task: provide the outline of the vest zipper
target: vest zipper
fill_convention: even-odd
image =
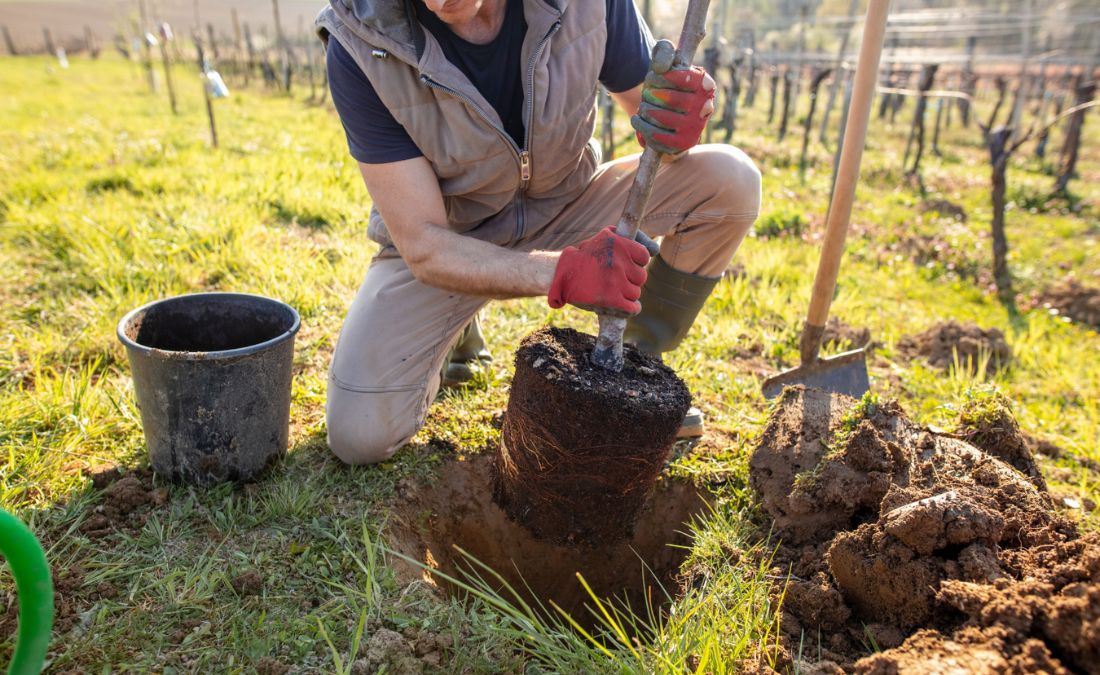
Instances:
[[[518,198],[516,240],[521,236],[525,228],[526,218],[526,192],[532,176],[530,144],[532,133],[534,101],[534,76],[536,64],[546,45],[552,37],[561,27],[561,22],[557,20],[536,46],[527,68],[527,87],[524,144],[521,148],[502,126],[495,123],[490,115],[470,97],[452,88],[435,81],[423,74],[419,77],[423,83],[431,88],[445,92],[462,100],[479,113],[482,117],[506,142],[516,156],[520,171],[520,188]]]

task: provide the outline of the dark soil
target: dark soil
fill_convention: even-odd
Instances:
[[[924,200],[919,206],[920,213],[927,213],[931,212],[965,223],[968,219],[967,213],[963,207],[948,200],[942,199]]]
[[[708,501],[693,484],[661,477],[641,509],[632,538],[604,542],[598,546],[573,546],[535,538],[529,530],[513,521],[491,498],[492,457],[473,456],[444,463],[432,485],[402,484],[388,538],[390,548],[425,565],[427,569],[399,560],[392,561],[403,580],[424,579],[444,590],[462,595],[462,591],[428,570],[437,570],[453,578],[464,578],[472,563],[461,551],[495,570],[512,588],[522,589],[525,602],[539,601],[548,612],[550,600],[583,622],[589,616],[585,606],[588,596],[576,578],[578,571],[598,596],[624,598],[644,617],[646,591],[659,602],[677,588],[676,575],[688,552],[691,520],[707,512]],[[504,584],[493,581],[492,586],[500,592]]]
[[[94,488],[103,490],[101,503],[93,507],[89,515],[80,526],[80,532],[91,538],[100,538],[114,531],[136,531],[143,527],[151,509],[167,503],[169,494],[166,487],[156,485],[154,472],[149,468],[134,469],[124,474],[117,468],[91,475]]]
[[[835,317],[830,317],[827,322],[822,340],[824,345],[833,345],[841,348],[850,349],[864,348],[871,344],[871,337],[870,330],[865,327],[852,327]]]
[[[989,370],[994,371],[1008,366],[1012,360],[1012,351],[1001,331],[995,328],[984,329],[972,323],[959,323],[953,320],[936,324],[927,330],[914,336],[902,337],[897,346],[901,355],[908,358],[922,357],[933,367],[949,372],[957,361],[960,367],[974,371],[983,358],[989,357]]]
[[[261,575],[254,570],[248,570],[232,578],[230,583],[234,591],[240,596],[257,595],[263,591],[263,579]]]
[[[1041,297],[1040,302],[1045,307],[1055,309],[1062,315],[1077,323],[1100,329],[1100,288],[1089,287],[1072,278],[1067,278],[1048,289]]]
[[[524,338],[516,356],[516,370],[502,427],[502,442],[495,462],[494,500],[515,520],[543,540],[573,544],[602,544],[631,537],[636,517],[665,462],[692,398],[686,387],[669,367],[627,345],[624,349],[625,368],[618,374],[595,367],[589,359],[595,338],[568,328],[544,328]]]
[[[981,438],[983,446],[1015,460],[1026,445],[1012,417],[983,416],[994,427],[977,429],[965,410],[958,430],[952,434],[936,433],[910,422],[895,403],[860,408],[853,399],[812,389],[788,388],[773,413],[750,462],[750,479],[783,542],[776,553],[774,576],[789,580],[781,630],[790,646],[812,641],[801,653],[817,654],[821,672],[911,673],[1100,672],[1100,534],[1081,535],[1038,481],[962,438]],[[886,651],[860,659],[874,649]]]

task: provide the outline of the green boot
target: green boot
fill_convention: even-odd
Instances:
[[[487,349],[481,330],[479,313],[469,322],[460,334],[443,365],[442,376],[442,386],[448,388],[456,388],[467,384],[474,379],[476,373],[492,361],[492,355]]]
[[[642,309],[639,315],[629,318],[623,340],[630,343],[647,353],[658,356],[662,353],[677,348],[687,334],[710,294],[720,279],[678,271],[671,267],[658,255],[653,258],[648,267],[648,279],[643,287],[640,300]],[[703,415],[698,408],[692,407],[688,412],[679,433],[680,438],[692,438],[701,436],[703,432]]]

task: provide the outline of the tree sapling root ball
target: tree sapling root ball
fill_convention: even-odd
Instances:
[[[658,359],[625,345],[623,370],[617,374],[597,368],[589,359],[596,338],[571,329],[546,327],[526,337],[517,352],[515,373],[502,429],[502,443],[495,460],[494,499],[511,518],[527,528],[535,537],[553,542],[592,545],[630,537],[638,513],[664,465],[692,399],[687,388],[674,372]]]

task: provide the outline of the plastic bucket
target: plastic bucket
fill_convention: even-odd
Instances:
[[[204,485],[252,479],[287,453],[294,338],[300,326],[300,315],[287,304],[261,296],[233,293],[204,293],[174,297],[154,302],[130,312],[120,322],[116,333],[128,351],[136,397],[153,468],[157,473],[172,480]]]

